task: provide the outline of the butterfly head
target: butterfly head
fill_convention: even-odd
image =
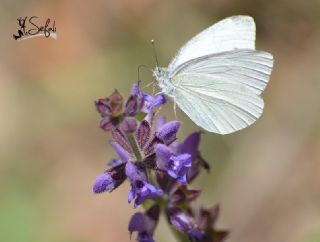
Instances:
[[[167,68],[162,68],[157,66],[153,71],[153,75],[157,81],[161,82],[162,81],[166,79],[168,79],[168,73],[166,69]]]
[[[153,71],[153,75],[157,82],[158,87],[162,89],[162,91],[168,95],[170,95],[173,89],[173,87],[171,83],[169,73],[167,69],[168,68],[155,67],[155,68]]]

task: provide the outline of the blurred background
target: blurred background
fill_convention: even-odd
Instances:
[[[162,66],[166,66],[181,45],[194,35],[222,18],[238,14],[246,14],[254,17],[257,25],[257,48],[272,53],[276,61],[270,82],[264,94],[265,108],[263,116],[251,127],[231,135],[223,136],[208,133],[202,137],[201,151],[212,167],[210,174],[203,174],[193,186],[204,189],[200,203],[208,205],[220,203],[222,209],[217,227],[231,230],[229,242],[320,242],[320,61],[320,0],[257,0],[173,1],[169,0],[111,1],[40,1],[2,0],[0,4],[0,113],[0,242],[83,242],[130,241],[127,225],[130,217],[135,211],[127,202],[128,184],[123,185],[111,194],[93,195],[92,185],[96,177],[106,168],[106,164],[115,154],[108,144],[109,136],[98,128],[99,117],[93,104],[97,98],[108,96],[116,87],[125,97],[129,92],[132,83],[137,80],[137,65],[144,64],[154,68],[155,62],[150,40],[155,38],[158,58]],[[58,40],[39,37],[18,42],[11,37],[18,29],[17,17],[37,15],[43,21],[49,17],[56,22]],[[179,135],[181,139],[198,128],[179,111],[177,116],[185,122]],[[156,233],[156,241],[174,241],[163,222]],[[141,77],[145,85],[153,80],[150,70],[142,70]],[[171,102],[161,112],[174,120],[173,106]]]

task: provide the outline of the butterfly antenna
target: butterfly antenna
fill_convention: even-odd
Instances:
[[[155,42],[152,38],[151,43],[152,44],[154,53],[156,64],[157,68],[159,65],[157,55],[155,46]]]

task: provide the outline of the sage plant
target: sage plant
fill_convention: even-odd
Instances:
[[[137,242],[154,242],[153,235],[158,223],[161,213],[163,213],[173,233],[179,241],[220,242],[226,239],[229,232],[215,229],[215,224],[219,214],[219,205],[210,208],[197,206],[196,200],[200,196],[201,190],[192,188],[191,184],[203,170],[209,171],[209,165],[202,157],[199,151],[201,132],[193,132],[183,140],[177,140],[177,134],[182,123],[178,120],[166,121],[166,117],[154,115],[159,107],[166,104],[166,99],[164,95],[160,94],[153,96],[140,91],[139,82],[133,85],[129,98],[125,101],[121,94],[116,90],[107,98],[98,99],[95,103],[96,108],[101,117],[100,126],[103,130],[110,133],[112,138],[110,144],[119,156],[109,162],[109,167],[95,181],[93,187],[94,193],[112,192],[125,181],[130,182],[131,188],[128,192],[128,203],[133,203],[133,207],[143,206],[145,212],[135,212],[129,221],[128,228],[129,233],[137,232]]]

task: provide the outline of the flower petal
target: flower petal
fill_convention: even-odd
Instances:
[[[203,233],[197,227],[197,226],[193,220],[193,218],[182,210],[182,209],[175,207],[176,208],[172,208],[168,211],[170,219],[171,224],[178,230],[186,234],[191,237],[198,239],[200,239],[203,237]]]
[[[153,110],[158,107],[166,103],[166,99],[164,95],[162,94],[157,94],[154,98],[150,104],[150,107],[148,107],[152,110]]]
[[[130,156],[128,152],[121,146],[116,142],[114,141],[112,141],[110,142],[113,148],[117,153],[122,162],[127,162],[129,160]]]
[[[192,133],[188,136],[185,139],[182,144],[180,148],[180,152],[178,153],[188,153],[192,156],[192,160],[194,160],[198,152],[198,150],[200,142],[200,132],[196,132]]]
[[[137,212],[132,216],[130,221],[129,224],[128,229],[130,233],[132,233],[136,231],[138,232],[149,231],[151,226],[150,225],[150,220],[147,216],[140,212]]]
[[[166,168],[172,154],[171,150],[165,145],[161,144],[157,144],[155,147],[155,150],[158,162],[158,167],[163,169]]]
[[[114,182],[111,176],[108,172],[105,172],[102,174],[95,180],[93,188],[94,193],[100,193],[112,190],[115,186]]]
[[[141,81],[139,79],[139,81],[133,84],[132,87],[131,91],[131,95],[139,95],[140,91],[140,89],[139,91]]]
[[[169,122],[168,122],[162,126],[161,127],[157,132],[157,136],[163,143],[168,144],[172,143],[176,138],[177,133],[179,128],[180,128],[181,122],[179,121],[171,121]]]

